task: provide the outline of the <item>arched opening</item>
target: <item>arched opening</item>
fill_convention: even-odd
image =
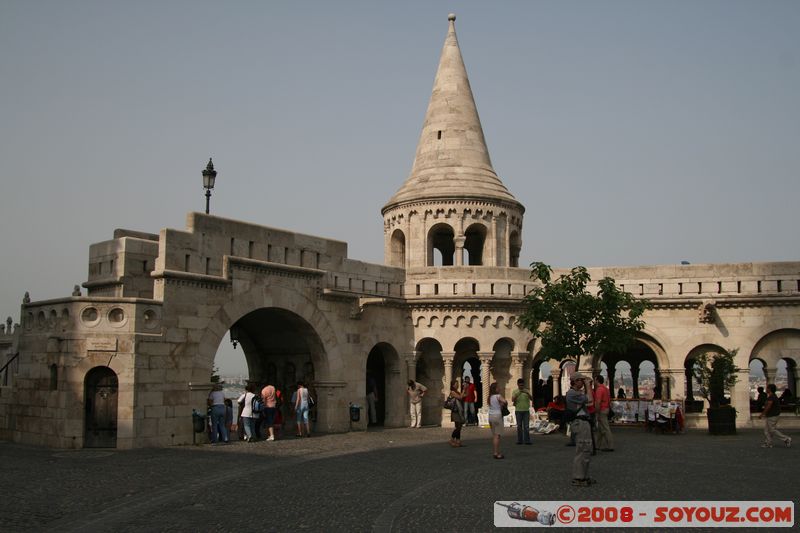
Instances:
[[[779,360],[776,366],[775,379],[775,383],[777,390],[777,394],[782,405],[793,405],[797,396],[795,388],[796,380],[796,376],[794,360],[784,358]]]
[[[483,405],[482,398],[484,385],[482,379],[482,370],[480,360],[478,356],[479,344],[474,338],[462,338],[455,344],[454,369],[455,377],[460,377],[462,385],[465,383],[465,378],[469,378],[469,382],[473,385],[474,391],[474,401],[471,405],[465,404],[468,424],[477,424],[477,412]]]
[[[531,381],[533,385],[534,404],[537,409],[546,407],[553,399],[553,381],[551,367],[549,362],[539,360],[534,362],[531,374]]]
[[[522,243],[519,231],[513,230],[510,235],[509,246],[510,246],[509,255],[509,267],[519,267],[519,255],[520,257]]]
[[[390,265],[397,267],[405,267],[405,259],[406,241],[404,233],[397,228],[392,234],[390,241]]]
[[[453,228],[449,225],[444,223],[440,223],[433,226],[429,231],[427,249],[428,253],[427,266],[452,266],[454,263],[455,250],[454,233]]]
[[[570,389],[571,385],[570,381],[571,377],[576,371],[576,366],[575,361],[571,360],[565,360],[561,362],[561,377],[560,381],[562,394],[566,396],[566,392]]]
[[[465,238],[464,249],[467,251],[468,257],[467,265],[484,265],[483,257],[486,235],[486,227],[482,224],[476,223],[469,226],[465,232]]]
[[[366,413],[368,425],[373,426],[391,425],[395,426],[402,425],[403,405],[403,389],[400,376],[399,357],[396,351],[390,344],[380,343],[373,347],[367,358],[365,387],[366,399]]]
[[[307,321],[293,312],[279,308],[261,308],[244,315],[232,325],[227,337],[231,344],[223,341],[217,351],[214,363],[215,371],[219,373],[226,400],[230,400],[233,408],[233,422],[238,424],[240,437],[242,436],[242,424],[238,423],[242,407],[236,403],[249,383],[256,394],[268,385],[274,386],[283,400],[273,421],[278,437],[282,434],[285,427],[291,428],[290,398],[296,390],[298,381],[303,381],[313,397],[318,398],[315,383],[315,365],[325,361],[325,352],[319,336]],[[265,420],[260,420],[254,425],[256,440],[266,437]],[[316,420],[316,407],[309,412],[312,423]]]
[[[697,361],[697,357],[704,353],[722,354],[725,350],[715,345],[708,344],[698,346],[691,350],[685,359],[684,364],[686,388],[686,398],[685,405],[687,413],[701,413],[705,404],[701,393],[701,384],[694,376],[694,368],[698,365]]]
[[[107,366],[93,368],[87,373],[84,383],[84,409],[85,413],[84,434],[84,448],[116,448],[117,431],[118,379],[115,372]]]
[[[633,379],[631,369],[631,365],[626,361],[618,361],[614,366],[614,375],[613,380],[609,375],[609,383],[614,383],[610,387],[615,394],[616,399],[625,399],[633,397]]]
[[[661,378],[658,358],[652,346],[661,347],[652,339],[647,337],[641,339],[637,338],[627,351],[623,353],[617,353],[605,354],[602,359],[607,365],[609,386],[613,383],[617,391],[620,386],[625,388],[625,394],[628,399],[639,399],[641,386],[647,391],[647,396],[641,396],[646,399],[651,399],[654,390],[658,397],[667,396],[668,391],[661,391]],[[630,373],[630,389],[628,389],[628,381],[623,381],[622,385],[617,385],[618,378],[617,371],[618,363],[625,361],[629,366],[621,371]],[[649,364],[641,366],[646,360]]]

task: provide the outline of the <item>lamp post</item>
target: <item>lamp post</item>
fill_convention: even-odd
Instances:
[[[205,213],[209,214],[211,191],[214,187],[215,181],[217,175],[217,171],[215,169],[211,158],[210,158],[206,168],[202,173],[203,179],[203,186],[206,190],[205,196],[206,198],[206,206]]]

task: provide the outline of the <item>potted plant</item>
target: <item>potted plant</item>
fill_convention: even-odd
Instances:
[[[727,435],[736,433],[736,411],[725,397],[725,392],[730,390],[738,380],[737,372],[739,371],[734,362],[738,349],[725,350],[721,353],[704,353],[697,357],[693,370],[694,377],[700,385],[700,393],[709,403],[707,410],[708,427],[709,433],[717,435]]]

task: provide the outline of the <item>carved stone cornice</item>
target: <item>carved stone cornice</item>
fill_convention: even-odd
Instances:
[[[800,305],[800,295],[787,296],[777,295],[766,295],[761,294],[752,296],[728,296],[714,295],[714,307],[718,309],[727,308],[746,308],[769,307],[796,306]],[[653,309],[677,309],[696,310],[704,303],[709,301],[708,296],[690,296],[692,297],[676,298],[672,297],[666,298],[653,297],[647,299]]]

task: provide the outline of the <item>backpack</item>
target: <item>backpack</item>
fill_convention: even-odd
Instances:
[[[255,417],[261,414],[264,406],[262,399],[256,394],[251,401],[251,407],[253,416]]]

